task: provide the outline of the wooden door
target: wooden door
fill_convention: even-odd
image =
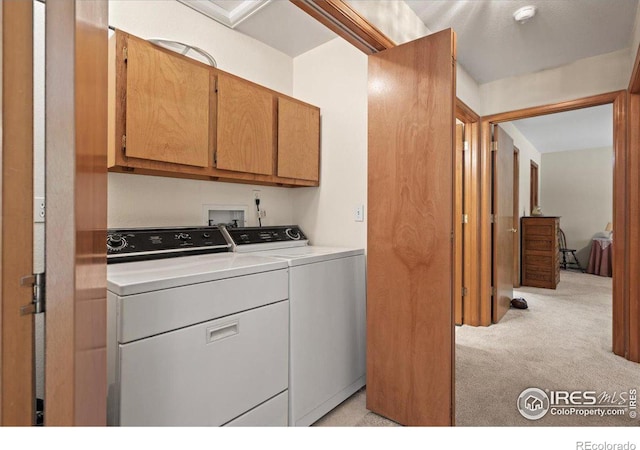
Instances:
[[[319,108],[294,100],[282,97],[278,99],[278,142],[277,175],[281,177],[319,181],[320,141],[320,112]]]
[[[516,230],[513,224],[513,164],[514,147],[512,138],[499,126],[495,124],[493,134],[494,143],[493,160],[493,213],[494,217],[493,230],[493,285],[495,290],[492,302],[492,319],[495,324],[504,316],[510,307],[510,302],[513,296],[513,235]]]
[[[454,192],[455,33],[449,29],[369,56],[368,226],[367,327],[367,408],[404,425],[452,425],[454,418],[453,238]]]
[[[2,186],[2,198],[0,206],[1,259],[0,266],[0,426],[27,426],[34,424],[34,315],[21,315],[21,307],[30,304],[32,297],[30,288],[21,284],[21,279],[33,273],[33,59],[33,1],[5,1],[0,3],[2,47],[2,58],[0,74],[2,81],[2,138],[0,178]]]
[[[519,219],[519,178],[519,150],[514,146],[513,179],[513,227],[516,231],[513,235],[513,280],[514,278],[513,287],[516,288],[520,287],[520,232],[521,234]]]
[[[107,177],[107,102],[108,4],[106,0],[55,0],[46,3],[46,82],[45,86],[46,110],[46,187],[47,213],[45,227],[45,243],[47,287],[45,370],[45,425],[64,426],[106,426],[107,367],[106,348],[106,275]]]
[[[126,155],[130,157],[202,167],[209,167],[210,93],[210,73],[207,67],[201,64],[162,50],[144,40],[129,36],[127,40],[126,107]]]
[[[217,131],[216,166],[219,169],[269,175],[274,175],[275,138],[276,134],[275,111],[276,106],[274,96],[271,91],[244,80],[229,75],[219,74],[218,79]]]
[[[462,218],[464,209],[464,188],[463,184],[464,180],[464,124],[456,123],[455,142],[455,172],[454,191],[455,205],[454,224],[455,228],[454,241],[454,250],[455,254],[454,263],[454,323],[460,326],[463,322],[463,258],[463,245],[464,241],[463,230],[463,222]]]

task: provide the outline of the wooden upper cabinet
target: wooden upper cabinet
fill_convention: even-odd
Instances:
[[[140,174],[282,186],[319,186],[319,109],[185,56],[160,47],[117,29],[109,43],[108,106],[108,166],[110,171]],[[278,119],[278,101],[281,105]]]
[[[272,92],[250,82],[220,73],[218,77],[217,132],[217,159],[216,168],[225,170],[270,175],[274,175],[275,137],[275,98]]]
[[[129,36],[127,47],[126,92],[126,156],[131,157],[201,167],[210,166],[209,134],[210,126],[210,71],[204,66],[181,56],[168,53],[143,40]]]
[[[319,108],[280,96],[278,100],[278,144],[277,175],[282,177],[315,181],[319,181],[320,133],[320,113]]]

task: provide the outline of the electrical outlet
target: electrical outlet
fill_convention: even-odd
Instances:
[[[34,207],[33,217],[35,223],[40,223],[45,221],[45,197],[34,197],[34,201],[33,205]]]
[[[358,205],[355,210],[355,212],[354,217],[356,222],[363,222],[364,220],[364,205]]]
[[[260,217],[262,218],[266,218],[267,214],[266,210],[262,209],[260,211]]]
[[[255,189],[251,192],[253,192],[253,198],[256,199],[260,199],[260,192],[262,191]]]

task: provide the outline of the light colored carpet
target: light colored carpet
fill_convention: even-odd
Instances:
[[[639,426],[640,422],[627,417],[602,417],[553,416],[549,414],[537,421],[530,421],[521,416],[516,407],[517,398],[524,389],[531,387],[554,390],[589,390],[615,392],[627,391],[631,388],[640,389],[640,365],[614,355],[611,351],[611,279],[562,270],[558,290],[552,290],[524,287],[515,291],[513,296],[524,297],[530,306],[527,310],[511,309],[499,324],[488,327],[456,327],[456,426]],[[397,424],[366,409],[366,394],[363,388],[317,422],[314,426],[397,426]]]
[[[537,421],[530,421],[521,416],[516,408],[517,397],[527,387],[555,390],[592,390],[613,393],[640,387],[640,365],[614,355],[611,350],[612,322],[611,305],[612,299],[610,278],[563,270],[557,290],[524,287],[515,291],[513,296],[526,298],[529,306],[527,310],[510,309],[499,324],[488,327],[458,327],[456,333],[456,424],[463,426],[533,426],[638,426],[640,422],[627,417],[599,417],[553,416],[549,414]]]

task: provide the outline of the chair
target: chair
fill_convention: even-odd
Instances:
[[[585,269],[581,265],[576,255],[576,249],[571,249],[567,248],[566,239],[565,235],[562,229],[558,228],[558,238],[559,250],[562,254],[562,261],[560,265],[562,269],[566,270],[568,265],[576,266],[581,272],[585,273]],[[574,261],[572,262],[567,260],[567,256],[568,254],[572,256]]]

